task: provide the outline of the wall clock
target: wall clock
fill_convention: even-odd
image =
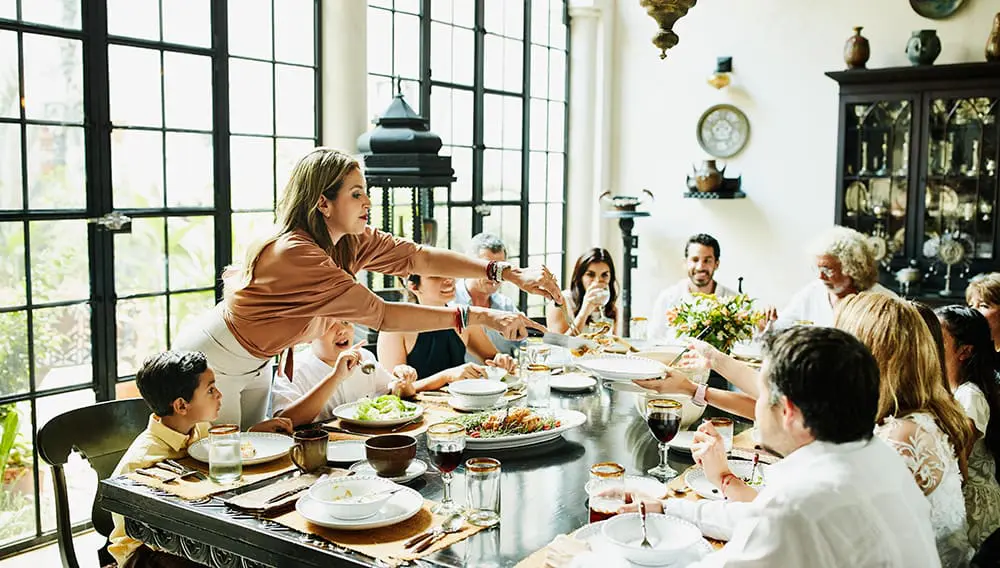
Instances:
[[[727,104],[719,104],[711,107],[704,112],[698,121],[697,130],[697,137],[700,145],[709,155],[719,158],[728,158],[737,154],[744,148],[748,140],[750,129],[749,121],[744,113],[735,106]]]

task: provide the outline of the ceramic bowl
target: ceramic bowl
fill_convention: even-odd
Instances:
[[[637,393],[635,401],[636,409],[640,416],[645,416],[646,405],[649,400],[658,399],[670,399],[678,401],[682,404],[682,412],[680,430],[684,430],[699,420],[702,416],[706,407],[694,404],[692,398],[688,395],[682,394]]]
[[[676,517],[653,513],[647,514],[647,532],[652,548],[642,548],[640,544],[642,536],[638,512],[618,515],[606,521],[602,528],[602,535],[627,559],[636,564],[651,566],[662,565],[665,558],[672,554],[676,554],[695,546],[702,537],[700,531],[692,524]]]
[[[448,389],[458,405],[463,408],[472,408],[485,409],[494,407],[508,389],[507,385],[499,381],[484,379],[468,379],[450,383]]]
[[[375,515],[392,496],[389,491],[397,487],[394,483],[372,476],[356,476],[329,478],[316,483],[309,489],[309,496],[322,505],[329,514],[340,519],[353,520],[362,519]]]
[[[381,477],[398,477],[404,474],[416,455],[416,439],[411,436],[399,434],[388,434],[390,435],[372,436],[365,441],[365,450],[366,458]]]

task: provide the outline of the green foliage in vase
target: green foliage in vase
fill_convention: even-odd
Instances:
[[[707,332],[701,339],[723,352],[729,353],[735,343],[752,338],[755,330],[763,318],[763,314],[753,310],[754,300],[743,294],[721,300],[712,294],[695,293],[693,301],[683,303],[667,311],[666,317],[671,327],[675,329],[677,337],[697,337],[708,328]]]

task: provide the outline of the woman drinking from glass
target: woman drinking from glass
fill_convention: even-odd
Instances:
[[[605,322],[610,323],[612,332],[616,334],[619,327],[619,315],[617,305],[618,287],[613,260],[608,250],[594,247],[578,258],[573,271],[569,289],[563,291],[561,296],[565,299],[567,310],[573,320],[568,322],[563,310],[549,309],[546,324],[552,331],[574,335],[584,332],[589,324]]]

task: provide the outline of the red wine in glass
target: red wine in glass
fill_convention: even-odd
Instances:
[[[460,444],[445,444],[436,444],[429,448],[429,453],[434,464],[442,473],[449,473],[455,470],[462,461],[462,457],[463,449]]]
[[[675,413],[666,413],[650,412],[647,417],[647,425],[652,434],[660,443],[664,444],[669,442],[675,437],[679,430],[680,424],[680,416]]]

